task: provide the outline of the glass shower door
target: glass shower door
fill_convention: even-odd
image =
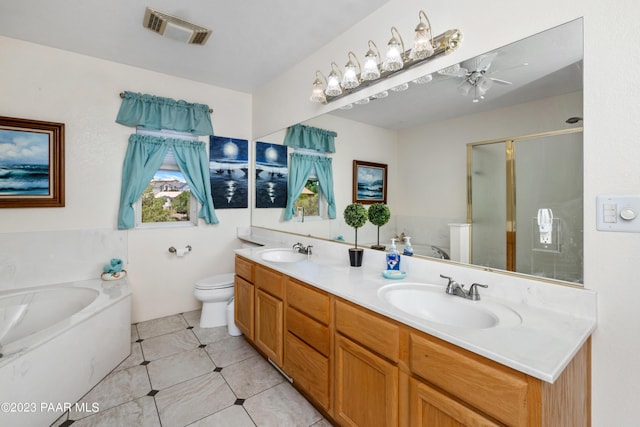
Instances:
[[[517,245],[516,271],[566,281],[582,283],[583,261],[583,132],[538,137],[519,140],[515,142],[514,151],[515,158],[516,220]]]
[[[507,202],[507,178],[506,142],[486,144],[476,145],[469,147],[471,159],[469,175],[470,197],[468,209],[468,215],[472,222],[471,259],[473,264],[506,270],[507,250],[507,212],[506,208]]]

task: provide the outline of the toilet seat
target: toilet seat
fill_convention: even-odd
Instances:
[[[234,273],[228,273],[224,274],[210,276],[199,280],[195,284],[195,289],[206,290],[221,289],[226,288],[233,287],[234,283]]]

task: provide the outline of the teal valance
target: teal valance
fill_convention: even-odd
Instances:
[[[208,105],[187,102],[182,100],[177,101],[173,99],[125,91],[119,112],[116,119],[117,123],[132,127],[139,126],[155,130],[166,129],[191,133],[195,135],[213,135],[213,129]]]
[[[309,149],[324,153],[335,153],[335,149],[334,138],[337,137],[337,133],[332,131],[322,129],[304,125],[297,124],[288,128],[284,141],[284,145],[294,148]]]

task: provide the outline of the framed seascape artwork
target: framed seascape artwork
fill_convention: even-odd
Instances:
[[[354,160],[353,163],[353,203],[369,204],[378,203],[387,203],[387,165],[383,164]]]
[[[0,208],[61,207],[65,207],[64,176],[64,123],[57,123],[6,117],[0,117]]]
[[[256,144],[256,208],[285,208],[287,200],[288,174],[287,146],[262,142],[257,141]]]
[[[248,208],[248,173],[249,169],[248,156],[248,140],[214,136],[210,136],[209,150],[209,160],[211,191],[215,209]]]

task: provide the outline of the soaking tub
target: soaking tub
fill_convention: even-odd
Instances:
[[[105,282],[98,279],[0,292],[0,425],[23,426],[50,425],[130,354],[130,314],[131,296],[130,285],[125,281]],[[87,407],[86,410],[95,411],[100,407]]]

